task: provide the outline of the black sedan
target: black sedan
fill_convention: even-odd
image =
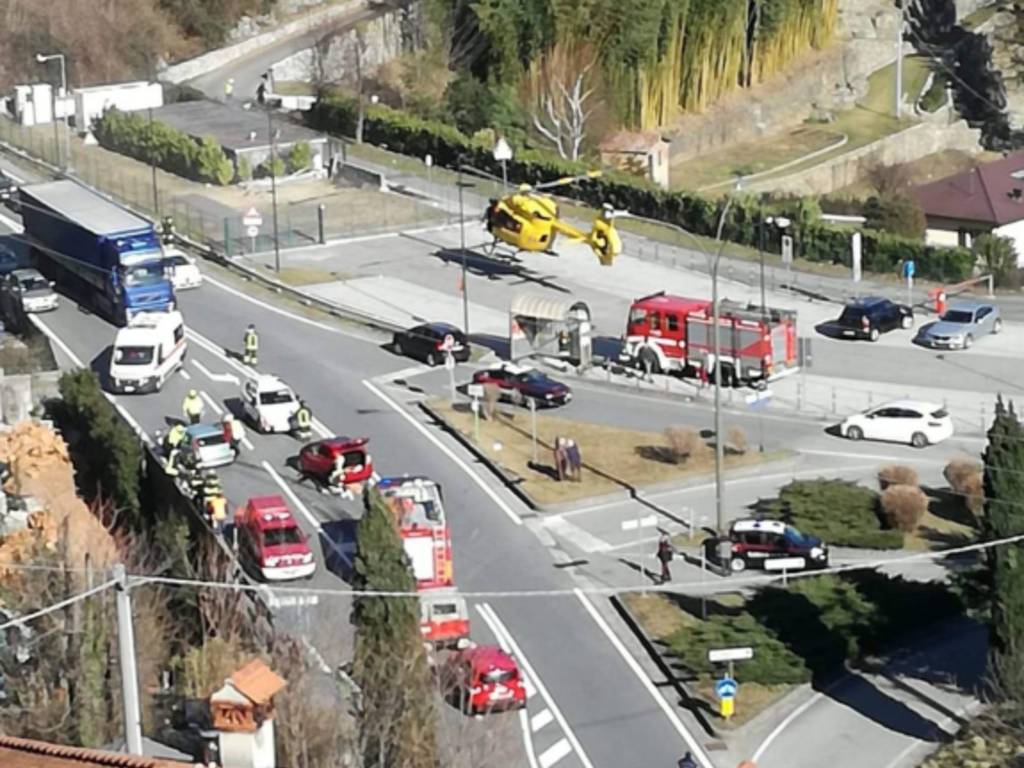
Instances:
[[[494,384],[498,386],[503,397],[518,405],[526,404],[531,400],[539,406],[547,406],[564,405],[572,399],[572,393],[568,386],[535,369],[518,366],[510,363],[505,363],[496,367],[478,371],[474,375],[473,380],[474,384]]]
[[[897,329],[907,329],[913,326],[914,320],[912,307],[896,303],[881,297],[867,297],[848,303],[837,321],[839,333],[843,337],[867,339],[871,341],[877,341],[881,333]]]
[[[445,348],[447,338],[451,337],[451,353],[456,362],[467,362],[470,356],[470,346],[465,334],[455,326],[441,322],[434,322],[420,325],[394,334],[392,345],[394,350],[399,354],[422,360],[432,367],[444,362],[446,354]]]

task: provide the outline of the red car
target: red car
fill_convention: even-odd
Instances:
[[[499,647],[485,645],[466,648],[453,653],[448,657],[442,672],[442,681],[452,700],[467,714],[474,714],[502,710],[519,709],[526,707],[526,689],[518,667],[514,659]]]
[[[369,438],[354,438],[338,436],[307,444],[301,449],[298,458],[300,472],[326,486],[346,486],[363,483],[373,479],[372,458],[365,448]],[[339,457],[342,461],[342,478],[334,477]]]
[[[316,568],[314,556],[306,536],[296,522],[284,500],[279,495],[250,498],[245,506],[236,510],[235,522],[240,555],[257,569],[261,578],[266,581],[282,581],[312,577]]]
[[[478,371],[473,375],[473,384],[494,384],[499,387],[501,396],[508,399],[515,405],[528,405],[531,400],[539,407],[561,405],[567,404],[572,398],[572,393],[569,387],[536,369],[517,365],[513,363],[505,362],[492,368]]]

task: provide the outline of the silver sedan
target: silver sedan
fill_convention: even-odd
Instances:
[[[971,301],[953,303],[938,320],[922,327],[915,341],[925,346],[948,349],[968,349],[981,336],[999,333],[1002,329],[1002,319],[998,308],[993,304]]]

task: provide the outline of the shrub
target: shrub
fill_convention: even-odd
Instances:
[[[664,429],[664,436],[669,445],[673,459],[677,464],[689,459],[705,456],[711,450],[698,431],[692,427],[678,426],[672,426]]]
[[[207,136],[201,141],[196,158],[195,171],[200,181],[223,186],[231,182],[235,174],[234,167],[215,138]]]
[[[777,499],[763,500],[756,505],[759,512],[784,519],[805,533],[818,536],[831,545],[884,549],[900,548],[903,544],[902,534],[897,531],[883,530],[878,514],[878,496],[873,490],[840,480],[819,479],[810,481],[795,481],[782,488]]]
[[[983,465],[977,462],[959,459],[955,459],[949,462],[944,469],[943,473],[952,490],[961,496],[966,507],[973,515],[979,516],[983,509],[984,496],[983,479]]]
[[[294,173],[305,170],[309,167],[312,159],[312,153],[310,145],[306,141],[301,141],[294,144],[288,155],[288,159],[287,164],[289,172]]]
[[[732,450],[741,454],[745,453],[748,449],[748,440],[745,430],[737,425],[733,425],[727,429],[727,441],[726,445]]]
[[[891,485],[882,493],[881,500],[882,511],[891,528],[906,533],[914,531],[928,508],[928,498],[920,488],[907,485]]]
[[[272,159],[270,157],[258,166],[257,175],[262,178],[272,177],[270,176],[280,177],[284,175],[286,170],[285,163],[280,156],[275,155]]]
[[[453,168],[460,162],[500,177],[502,165],[493,159],[491,144],[475,141],[450,124],[424,119],[379,104],[366,109],[364,140],[419,159],[430,153],[436,165]],[[714,236],[723,202],[713,201],[690,192],[666,192],[631,174],[611,171],[598,178],[575,183],[566,195],[596,208],[606,203],[640,216],[676,224],[698,235]],[[932,247],[915,240],[869,229],[862,232],[863,269],[875,272],[895,272],[904,260],[915,260],[919,277],[944,282],[957,282],[970,276],[975,259],[968,249]],[[775,212],[792,217],[798,255],[806,260],[851,265],[850,230],[820,222],[816,200],[804,198]],[[550,152],[519,146],[508,166],[509,181],[531,183],[576,175],[591,170],[586,163],[567,161]],[[314,129],[354,136],[357,110],[354,98],[333,96],[318,100],[305,118]],[[759,201],[750,195],[734,199],[723,232],[724,239],[756,247]],[[781,252],[780,232],[772,232],[766,244],[767,251]]]
[[[1018,255],[1015,249],[1014,242],[1009,238],[987,234],[978,235],[973,245],[974,252],[986,271],[992,274],[996,286],[1016,289],[1020,287],[1020,270],[1018,266]]]
[[[896,485],[919,486],[919,477],[917,472],[913,468],[900,465],[893,465],[882,468],[878,473],[878,479],[880,487],[883,491],[890,486]]]
[[[916,239],[922,238],[925,230],[925,216],[919,205],[905,193],[891,192],[871,197],[866,201],[863,212],[866,226],[870,228]]]
[[[245,155],[238,155],[236,163],[237,179],[242,182],[252,180],[252,170],[251,163]]]

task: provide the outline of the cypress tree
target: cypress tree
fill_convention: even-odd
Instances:
[[[1000,695],[1018,702],[1024,702],[1024,675],[1019,674],[1024,667],[1024,544],[1019,542],[985,550],[985,568],[992,599],[989,621],[990,648],[989,671]],[[988,444],[984,457],[985,514],[982,523],[983,538],[987,540],[1000,539],[1024,534],[1024,431],[1012,403],[1006,404],[1001,397],[997,400],[995,419],[988,433]]]
[[[356,630],[353,675],[363,694],[360,721],[360,749],[365,767],[435,768],[437,762],[435,694],[419,627],[419,604],[414,597],[393,596],[389,597],[359,596],[354,603],[352,620]],[[365,512],[357,527],[357,551],[354,566],[353,586],[360,591],[416,593],[415,581],[391,512],[379,491],[368,490],[364,498]]]

